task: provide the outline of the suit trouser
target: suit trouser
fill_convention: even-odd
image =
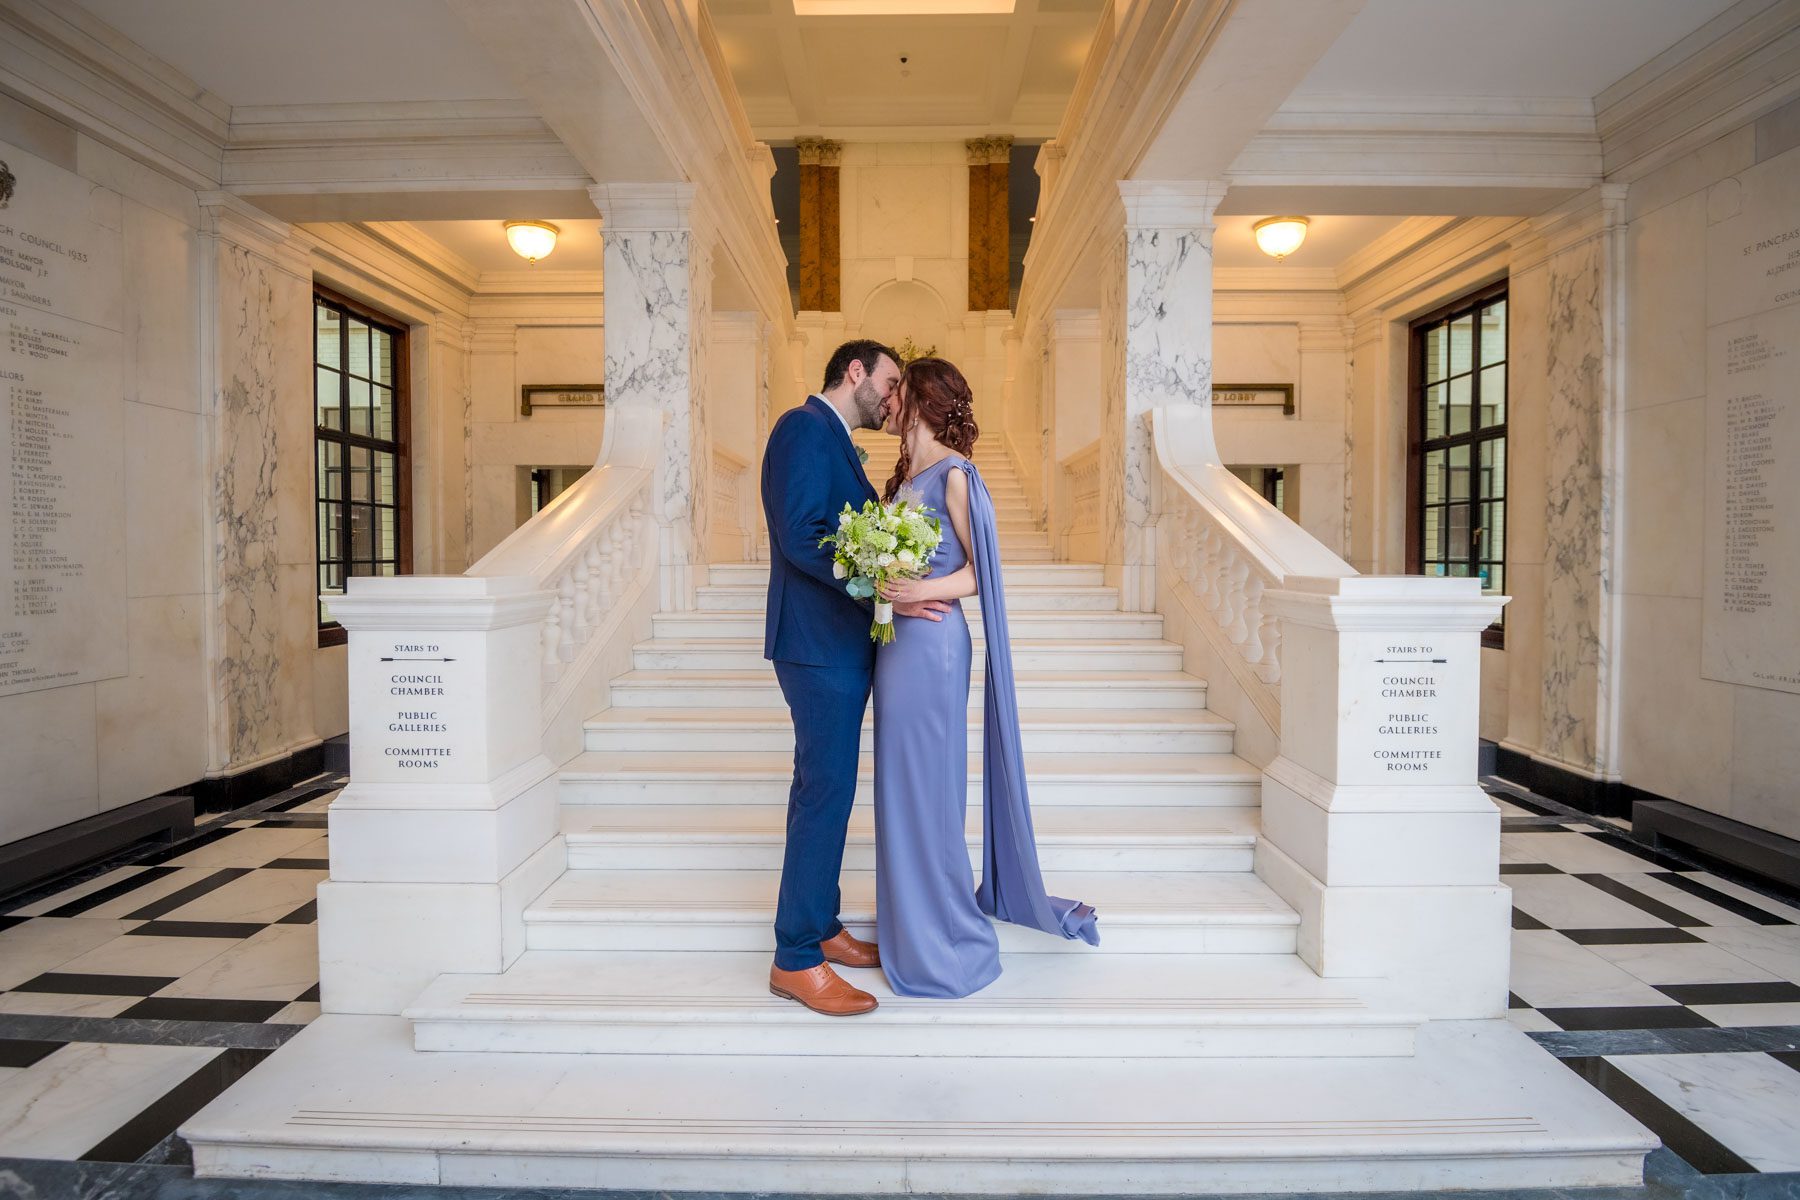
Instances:
[[[784,970],[805,970],[824,961],[818,945],[843,930],[838,918],[841,901],[839,885],[848,823],[855,795],[862,723],[874,675],[871,667],[821,667],[778,661],[773,665],[795,727],[794,777],[789,799],[785,851],[775,922],[776,944],[775,965]]]

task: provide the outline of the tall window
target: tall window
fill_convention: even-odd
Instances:
[[[1505,585],[1507,438],[1507,296],[1504,282],[1465,297],[1413,324],[1410,400],[1412,518],[1407,532],[1410,568],[1418,574],[1481,578],[1484,594],[1503,594]],[[1485,644],[1501,645],[1501,625],[1497,622],[1484,637]]]
[[[405,326],[323,288],[315,288],[315,328],[316,484],[318,580],[320,595],[342,595],[347,576],[401,575],[410,571],[409,498],[407,459],[407,367]],[[341,644],[346,636],[322,602],[319,609],[320,645]]]

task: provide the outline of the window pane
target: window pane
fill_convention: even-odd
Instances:
[[[348,369],[351,374],[365,378],[370,377],[371,369],[369,343],[369,328],[366,323],[354,318],[348,318]]]
[[[1471,371],[1474,331],[1474,314],[1466,314],[1451,323],[1449,359],[1450,375]]]
[[[1473,375],[1464,375],[1451,381],[1448,386],[1449,392],[1447,411],[1450,435],[1467,433],[1470,427],[1473,386]]]
[[[349,491],[350,499],[354,501],[368,501],[373,499],[370,474],[371,462],[371,451],[365,448],[352,446],[350,450]]]
[[[355,575],[369,573],[361,568],[374,557],[374,529],[373,510],[369,505],[353,504],[349,506],[351,574]]]
[[[1469,558],[1471,509],[1468,504],[1451,504],[1445,511],[1445,522],[1447,530],[1447,542],[1445,556],[1454,565]]]
[[[1480,535],[1475,548],[1475,558],[1499,561],[1504,555],[1504,502],[1493,502],[1481,506],[1482,517]]]
[[[1506,417],[1506,366],[1501,364],[1484,369],[1480,378],[1480,409],[1478,427],[1491,427],[1504,424]]]
[[[348,382],[349,402],[348,418],[349,422],[348,430],[352,433],[367,435],[371,434],[371,409],[370,384],[352,377]]]
[[[316,363],[334,368],[341,366],[340,358],[341,318],[337,312],[325,307],[315,305],[315,326]]]
[[[373,406],[373,436],[385,441],[393,440],[393,394],[390,389],[375,385],[370,396]]]
[[[340,429],[341,416],[340,375],[335,371],[322,366],[316,369],[315,398],[317,410],[317,425],[323,428]]]
[[[1485,307],[1481,313],[1481,336],[1480,361],[1484,365],[1502,362],[1506,357],[1506,299],[1500,299]]]
[[[1441,507],[1429,507],[1424,510],[1424,521],[1422,543],[1422,557],[1426,559],[1442,559],[1445,555],[1445,527],[1443,521],[1443,511]]]
[[[1425,348],[1423,368],[1423,381],[1429,383],[1441,380],[1448,374],[1448,334],[1445,326],[1439,325],[1428,330],[1425,336]]]
[[[1503,497],[1506,493],[1506,442],[1504,438],[1495,437],[1482,441],[1479,445],[1480,485],[1481,495],[1492,498]]]
[[[378,503],[391,504],[395,503],[395,455],[383,452],[374,452],[376,472],[374,498]]]
[[[1466,562],[1452,562],[1448,564],[1447,573],[1452,577],[1469,577],[1471,573],[1471,566]]]
[[[1433,450],[1426,453],[1423,474],[1423,484],[1424,502],[1428,505],[1439,504],[1447,498],[1446,472],[1447,466],[1447,452],[1443,450]]]
[[[1494,595],[1503,594],[1505,590],[1505,568],[1499,561],[1483,565],[1483,574],[1484,578],[1483,589],[1484,593]]]
[[[1425,439],[1432,440],[1445,436],[1448,430],[1448,422],[1445,407],[1448,401],[1448,384],[1438,383],[1427,388],[1425,394]]]
[[[1448,498],[1452,500],[1466,500],[1470,498],[1470,447],[1466,445],[1451,447],[1448,452],[1449,460],[1447,476],[1448,488]]]
[[[381,559],[391,558],[392,519],[391,510],[372,506],[368,511],[370,528],[370,550],[369,557],[378,565]],[[377,569],[374,573],[379,574],[384,573]]]
[[[343,481],[342,476],[342,446],[332,441],[321,440],[316,443],[318,466],[317,495],[321,500],[342,498]]]
[[[372,327],[371,332],[373,351],[373,380],[388,387],[393,387],[393,373],[394,363],[393,338],[388,332]]]

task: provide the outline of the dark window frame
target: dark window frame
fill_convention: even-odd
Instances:
[[[316,582],[327,564],[341,562],[348,578],[350,563],[350,512],[352,501],[347,481],[339,486],[336,500],[322,495],[318,446],[325,441],[341,446],[339,471],[347,472],[352,447],[395,455],[393,505],[376,505],[391,512],[394,529],[395,573],[401,576],[412,572],[409,327],[406,322],[314,281],[312,318],[314,447],[313,457]],[[340,322],[339,371],[339,428],[333,429],[318,423],[318,393],[319,363],[317,310],[323,306],[345,317],[353,317],[389,335],[393,349],[392,380],[392,439],[385,439],[349,431],[348,322]],[[319,513],[326,504],[341,505],[344,534],[343,559],[328,559],[320,554]],[[347,630],[320,611],[317,645],[323,647],[347,644]]]
[[[1512,458],[1509,445],[1512,318],[1508,279],[1504,278],[1479,288],[1411,321],[1408,330],[1408,367],[1406,401],[1408,438],[1406,549],[1408,573],[1423,574],[1426,512],[1424,467],[1429,451],[1469,446],[1471,469],[1470,512],[1480,503],[1493,503],[1475,496],[1481,443],[1499,441],[1506,450],[1506,466],[1498,502],[1506,515],[1511,494],[1510,473]],[[1496,365],[1482,360],[1480,326],[1477,318],[1472,333],[1469,370],[1471,419],[1467,431],[1426,438],[1426,358],[1429,332],[1465,316],[1472,316],[1497,301],[1507,301],[1504,354],[1506,399],[1505,418],[1495,425],[1479,426],[1473,416],[1480,411],[1483,367]],[[1482,646],[1504,650],[1504,614],[1482,632]],[[1496,560],[1510,576],[1510,565],[1506,560],[1508,538],[1503,527]],[[1467,562],[1472,572],[1479,568],[1472,525]]]

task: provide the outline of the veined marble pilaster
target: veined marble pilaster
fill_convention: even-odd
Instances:
[[[318,741],[312,723],[312,651],[316,643],[316,551],[314,546],[310,307],[311,272],[307,249],[291,228],[226,193],[201,193],[203,371],[207,393],[211,539],[208,567],[209,776],[233,775]]]
[[[822,137],[796,138],[800,177],[800,248],[798,310],[835,312],[841,309],[840,193],[839,189],[842,143]]]
[[[1614,563],[1616,537],[1613,498],[1617,472],[1613,327],[1617,314],[1614,296],[1621,257],[1623,188],[1605,187],[1537,224],[1550,249],[1545,265],[1549,297],[1544,355],[1546,444],[1545,565],[1542,649],[1541,751],[1555,761],[1595,777],[1616,777],[1614,661],[1617,627]]]
[[[1122,182],[1123,229],[1107,251],[1102,280],[1102,496],[1106,523],[1103,537],[1109,573],[1117,575],[1123,609],[1146,612],[1155,605],[1155,534],[1151,501],[1154,454],[1146,414],[1159,407],[1202,406],[1210,410],[1212,379],[1212,215],[1225,191],[1221,183]]]
[[[603,218],[605,298],[605,380],[609,422],[657,421],[661,427],[661,446],[653,492],[653,512],[659,525],[661,604],[665,612],[692,607],[696,566],[704,562],[707,536],[710,439],[703,400],[707,384],[706,331],[711,318],[712,241],[691,183],[598,184],[589,191]]]

